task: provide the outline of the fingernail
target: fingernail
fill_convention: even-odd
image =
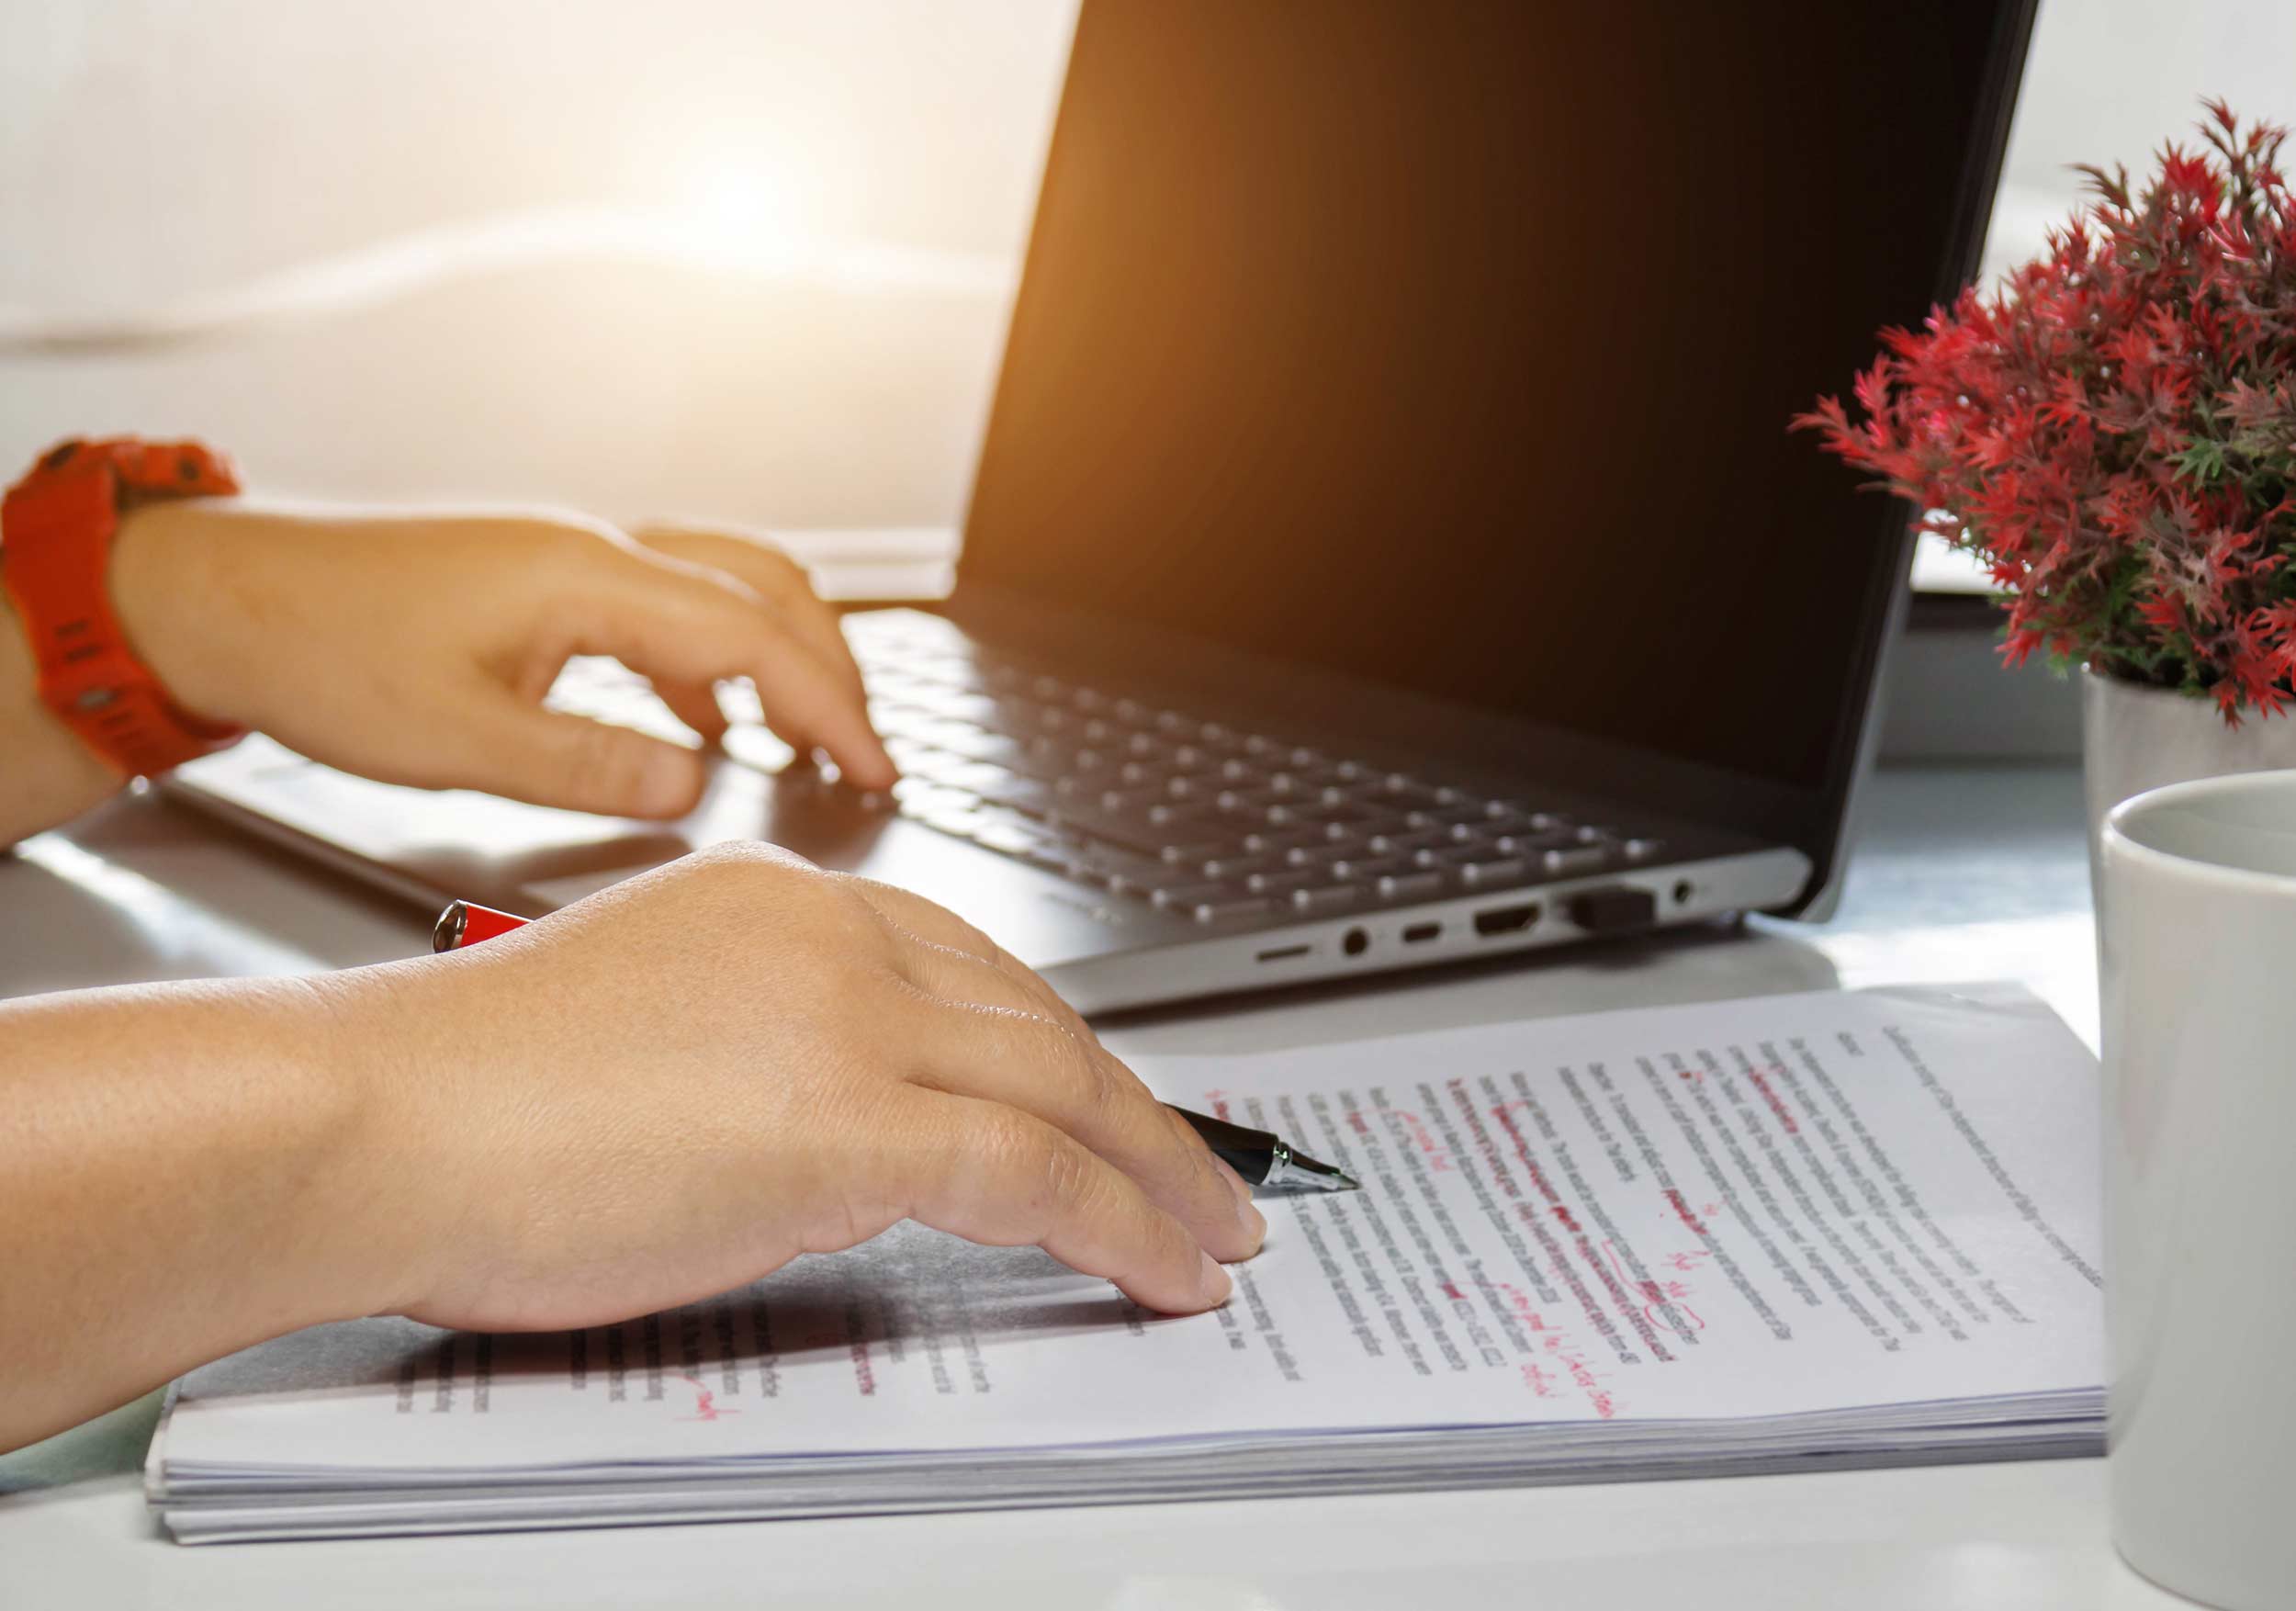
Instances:
[[[1232,1281],[1227,1271],[1208,1254],[1201,1254],[1202,1297],[1208,1307],[1215,1307],[1223,1302],[1232,1295]]]

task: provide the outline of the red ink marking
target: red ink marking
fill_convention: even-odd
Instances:
[[[1641,1291],[1643,1296],[1652,1296],[1649,1282],[1634,1282],[1630,1277],[1623,1282],[1605,1267],[1602,1256],[1587,1235],[1581,1234],[1574,1237],[1573,1245],[1593,1272],[1606,1295],[1630,1321],[1634,1295],[1627,1290],[1630,1285]],[[1610,1252],[1613,1264],[1617,1264],[1617,1256],[1606,1241],[1604,1247]],[[1666,1358],[1661,1348],[1657,1350],[1661,1358]]]
[[[1526,1143],[1509,1113],[1509,1107],[1523,1105],[1520,1101],[1504,1103],[1492,1110],[1494,1119],[1510,1139],[1516,1155],[1524,1166],[1535,1189],[1550,1203],[1559,1201],[1559,1195],[1528,1153]]]
[[[1651,1301],[1646,1305],[1646,1313],[1664,1308],[1670,1301],[1688,1297],[1690,1290],[1687,1283],[1675,1280],[1660,1281],[1646,1278],[1635,1278],[1624,1263],[1614,1242],[1605,1238],[1603,1247],[1622,1281]]]
[[[1691,1209],[1678,1189],[1669,1188],[1663,1193],[1664,1199],[1685,1225],[1702,1237],[1708,1234],[1698,1214]]]
[[[1204,1092],[1204,1098],[1213,1115],[1226,1121],[1232,1121],[1228,1094],[1221,1090],[1214,1089]]]
[[[1695,1329],[1705,1329],[1706,1324],[1699,1314],[1686,1304],[1677,1302],[1654,1302],[1645,1305],[1646,1315],[1655,1324],[1666,1324],[1666,1311],[1671,1307],[1673,1312],[1688,1318]]]
[[[682,1421],[715,1422],[726,1416],[741,1414],[739,1407],[720,1406],[716,1403],[715,1393],[692,1374],[676,1371],[677,1378],[692,1387],[696,1396],[695,1414],[676,1418]]]
[[[1634,1279],[1624,1263],[1613,1240],[1605,1239],[1601,1245],[1621,1279],[1631,1282]]]
[[[1711,1256],[1710,1250],[1700,1249],[1692,1251],[1680,1251],[1665,1256],[1662,1261],[1677,1271],[1684,1273],[1695,1273]]]
[[[1789,1135],[1798,1135],[1799,1129],[1797,1121],[1776,1093],[1762,1071],[1748,1068],[1747,1076],[1761,1095],[1765,1102]]]
[[[1575,1234],[1580,1231],[1580,1226],[1567,1207],[1557,1202],[1551,1211],[1554,1216],[1568,1229]]]
[[[1581,1355],[1564,1347],[1559,1334],[1547,1338],[1547,1348],[1568,1373],[1572,1382],[1583,1391],[1599,1418],[1611,1419],[1618,1413],[1615,1397],[1601,1386],[1602,1374],[1592,1369]]]
[[[1456,1301],[1464,1300],[1464,1295],[1455,1283],[1444,1282],[1441,1289],[1446,1296]]]
[[[1509,1283],[1494,1282],[1491,1288],[1501,1294],[1510,1311],[1525,1323],[1529,1330],[1536,1331],[1545,1329],[1540,1314],[1532,1305],[1530,1296],[1520,1289]]]
[[[1420,1116],[1408,1110],[1390,1110],[1391,1115],[1410,1131],[1412,1141],[1426,1158],[1431,1170],[1437,1172],[1447,1171],[1453,1168],[1449,1154],[1433,1135]]]
[[[1544,1399],[1555,1396],[1553,1377],[1535,1361],[1522,1365],[1521,1369],[1524,1380],[1536,1397]]]

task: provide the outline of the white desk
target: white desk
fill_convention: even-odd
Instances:
[[[858,1607],[1255,1611],[1483,1605],[1762,1607],[2105,1607],[2182,1605],[2119,1565],[2106,1537],[2102,1462],[2079,1461],[1554,1489],[186,1549],[164,1541],[146,1516],[136,1475],[156,1409],[152,1399],[0,1462],[1,1606],[109,1606],[647,1605],[718,1602]],[[1877,983],[2004,976],[2026,979],[2094,1043],[2096,1003],[2077,777],[2055,771],[1885,772],[1869,796],[1862,848],[1841,915],[1824,929],[1779,924],[1511,967],[1120,1022],[1109,1034],[1119,1052],[1261,1048],[1528,1013]],[[0,862],[0,994],[158,978],[325,968],[407,955],[425,944],[428,919],[153,800],[137,798]]]

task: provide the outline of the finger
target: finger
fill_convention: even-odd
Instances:
[[[704,782],[703,763],[696,752],[622,727],[527,704],[507,690],[490,683],[475,690],[465,706],[467,719],[456,726],[464,739],[431,786],[474,788],[528,803],[585,812],[658,820],[682,817],[697,805]]]
[[[655,684],[655,693],[675,715],[706,742],[713,745],[722,738],[730,726],[718,702],[714,683],[665,680]]]
[[[1087,1022],[1038,974],[1014,957],[983,930],[934,901],[895,885],[852,876],[850,885],[890,929],[915,941],[948,947],[975,956],[1002,972],[1034,1000],[1040,1009],[1087,1041],[1098,1042]]]
[[[709,574],[730,579],[749,590],[759,600],[757,607],[856,694],[865,697],[861,670],[843,635],[836,612],[813,594],[808,580],[792,562],[771,551],[720,538],[714,551],[697,544],[679,545],[685,552],[669,548],[655,549]],[[703,562],[687,556],[704,551],[718,553],[717,562]]]
[[[766,538],[737,532],[703,530],[672,525],[649,525],[634,533],[635,539],[648,547],[684,561],[726,572],[754,589],[770,607],[779,610],[785,625],[857,691],[861,687],[861,670],[840,627],[837,612],[816,594],[806,570]]]
[[[909,1218],[974,1242],[993,1245],[1036,1245],[1075,1270],[1111,1280],[1135,1302],[1161,1312],[1185,1314],[1217,1307],[1232,1291],[1231,1278],[1179,1222],[1155,1205],[1128,1176],[1074,1139],[1035,1118],[998,1103],[919,1091],[914,1098],[913,1155],[907,1159]]]
[[[896,965],[932,999],[920,1001],[908,1032],[924,1054],[917,1079],[927,1087],[997,1101],[1056,1126],[1136,1180],[1156,1204],[1186,1224],[1202,1246],[1227,1262],[1252,1257],[1266,1239],[1266,1221],[1245,1192],[1239,1192],[1193,1129],[1161,1104],[1115,1056],[1036,1010],[1028,995],[993,966],[962,952],[912,944],[896,958]]]
[[[850,884],[896,935],[917,943],[942,945],[970,954],[994,966],[1034,1001],[1038,1008],[1096,1047],[1100,1040],[1086,1020],[1064,999],[1047,980],[965,919],[929,899],[897,886],[847,874]],[[1205,1153],[1235,1198],[1257,1215],[1252,1187],[1231,1166],[1206,1148]],[[1168,1120],[1191,1141],[1201,1146],[1201,1139],[1185,1119],[1166,1109]]]
[[[862,697],[755,606],[756,593],[730,580],[665,559],[640,559],[634,553],[605,549],[612,558],[568,603],[582,651],[611,654],[657,682],[700,682],[747,673],[755,684],[771,727],[802,752],[818,743],[855,784],[865,789],[889,788],[898,773],[870,724]]]
[[[1026,998],[1007,997],[1013,1005],[1031,1005],[1093,1047],[1101,1043],[1091,1025],[1040,974],[965,919],[928,898],[900,887],[847,874],[851,884],[896,936],[916,945],[943,946],[994,968]],[[1264,1234],[1265,1220],[1259,1217],[1251,1186],[1228,1163],[1212,1154],[1185,1118],[1167,1108],[1165,1115],[1187,1142],[1201,1148],[1222,1180]]]

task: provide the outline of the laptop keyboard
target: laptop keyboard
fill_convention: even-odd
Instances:
[[[1520,799],[1487,795],[1434,778],[1398,772],[1033,670],[972,644],[941,618],[909,611],[853,616],[848,629],[870,691],[870,713],[903,775],[889,798],[856,797],[1091,888],[1214,924],[1230,918],[1319,916],[1579,877],[1650,862],[1666,855],[1667,844]],[[627,721],[623,706],[646,685],[610,663],[584,674],[577,662],[552,702]],[[729,739],[728,753],[770,766],[788,752],[769,758]]]

